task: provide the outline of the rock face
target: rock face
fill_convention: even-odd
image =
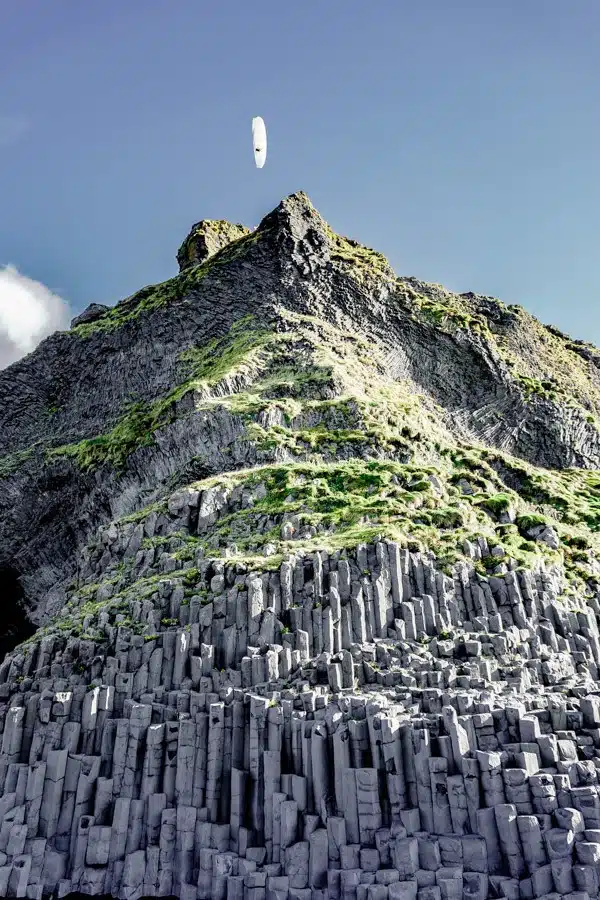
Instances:
[[[203,263],[230,244],[249,234],[249,230],[243,225],[234,225],[224,220],[203,220],[194,226],[177,253],[177,261],[181,272],[189,268]]]
[[[382,256],[332,233],[303,194],[283,202],[252,234],[232,232],[222,244],[183,252],[182,274],[52,338],[0,376],[0,592],[12,618],[0,667],[0,897],[106,895],[123,900],[173,896],[187,900],[451,900],[461,898],[596,898],[600,876],[600,576],[597,508],[600,396],[594,352],[490,298],[451,295],[439,287],[396,277]],[[18,609],[38,625],[33,634],[19,626]],[[206,240],[200,223],[190,239]]]
[[[71,320],[71,327],[75,327],[82,324],[94,321],[102,317],[109,309],[109,307],[103,304],[91,303],[77,316]]]

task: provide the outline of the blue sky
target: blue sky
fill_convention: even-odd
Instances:
[[[141,287],[176,274],[175,252],[193,223],[204,217],[226,218],[253,226],[287,194],[303,188],[335,229],[385,253],[398,273],[438,282],[458,291],[473,290],[519,304],[574,335],[600,342],[600,2],[594,0],[424,0],[419,4],[402,0],[326,0],[207,3],[202,0],[104,0],[100,4],[75,0],[2,0],[0,23],[0,265],[10,265],[67,299],[74,314],[92,301],[112,304]],[[249,125],[253,115],[263,115],[269,132],[269,156],[264,170],[254,169]]]

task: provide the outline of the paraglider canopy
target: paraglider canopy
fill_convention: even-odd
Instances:
[[[254,153],[255,162],[257,168],[262,168],[266,160],[267,148],[267,140],[265,124],[261,116],[252,118],[252,133]]]

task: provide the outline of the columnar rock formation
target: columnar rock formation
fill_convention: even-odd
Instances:
[[[260,226],[277,252],[274,278],[283,291],[306,284],[305,310],[273,308],[258,325],[247,319],[190,352],[192,379],[132,410],[93,440],[49,443],[42,459],[17,441],[3,473],[5,510],[62,463],[70,480],[66,508],[45,517],[58,559],[37,569],[23,541],[43,542],[38,524],[13,514],[9,563],[20,561],[37,631],[0,662],[0,897],[107,895],[123,900],[173,896],[187,900],[413,900],[596,898],[600,891],[600,582],[595,540],[594,471],[597,434],[591,415],[511,374],[492,340],[461,320],[457,330],[435,332],[449,361],[468,352],[485,359],[507,391],[499,411],[484,403],[447,416],[438,403],[444,388],[430,370],[431,397],[420,396],[395,339],[360,343],[349,327],[362,307],[370,334],[396,312],[383,301],[393,275],[383,262],[365,274],[364,249],[333,236],[310,206],[296,198],[281,207],[294,215],[280,228],[281,209]],[[215,253],[226,273],[252,264],[268,280],[260,230]],[[103,315],[75,327],[71,340],[108,341]],[[528,429],[508,443],[493,422],[516,415],[518,403]],[[538,439],[549,459],[577,462],[580,469],[548,472],[533,466]],[[335,252],[351,259],[343,281],[335,282]],[[448,378],[447,413],[463,373]],[[114,327],[130,328],[131,299]],[[139,329],[162,303],[134,315]],[[178,277],[206,268],[205,258]],[[472,435],[479,421],[486,448]],[[552,412],[556,427],[541,428]]]

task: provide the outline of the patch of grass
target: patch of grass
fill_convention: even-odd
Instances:
[[[117,423],[110,432],[72,444],[60,446],[47,451],[48,457],[57,456],[65,456],[75,459],[80,469],[85,472],[106,464],[121,468],[131,453],[141,447],[154,443],[153,431],[161,424],[155,420],[152,409],[140,402],[131,405],[126,413]]]
[[[505,483],[510,485],[525,501],[539,508],[540,514],[552,517],[558,522],[568,525],[582,525],[589,528],[591,532],[600,532],[600,472],[579,469],[551,470],[538,469],[522,461],[514,459],[498,451],[487,450],[482,452],[493,466]]]
[[[513,503],[512,497],[505,493],[499,493],[492,496],[486,497],[481,500],[481,505],[492,512],[495,515],[499,515],[509,509]]]
[[[537,553],[537,545],[532,541],[523,541],[520,545],[521,549],[531,553]]]
[[[553,381],[545,380],[544,381],[517,373],[513,373],[513,377],[521,389],[527,401],[534,397],[546,400],[555,401],[559,400],[559,392]]]
[[[491,540],[494,526],[477,505],[465,504],[463,499],[434,495],[428,473],[435,470],[391,461],[350,459],[346,461],[298,463],[263,467],[246,473],[230,474],[227,479],[230,489],[241,481],[248,489],[262,485],[261,497],[250,508],[231,512],[215,526],[224,546],[235,545],[245,558],[265,542],[273,544],[278,558],[299,550],[343,549],[384,537],[398,540],[406,546],[427,547],[435,551],[441,565],[450,565],[462,556],[463,539],[476,529],[487,531]],[[281,540],[279,523],[295,516],[297,529],[293,541]],[[443,488],[445,472],[436,470]],[[221,479],[210,479],[206,486],[218,484]],[[312,527],[313,537],[301,536]],[[270,565],[273,557],[266,557]]]
[[[125,524],[132,523],[136,524],[145,520],[152,512],[161,513],[166,512],[167,508],[166,500],[160,500],[154,502],[131,514],[120,519],[120,524]]]
[[[563,538],[563,543],[570,547],[582,550],[590,549],[591,545],[590,539],[586,536],[582,535],[572,535],[574,536],[564,535]]]
[[[475,314],[449,302],[445,303],[435,301],[429,298],[417,295],[416,304],[421,316],[438,327],[442,326],[451,330],[458,328],[466,329],[480,333],[489,333],[488,323],[483,316]]]
[[[0,479],[5,478],[14,473],[33,455],[35,448],[40,442],[39,441],[32,446],[26,449],[7,454],[0,458]]]
[[[258,328],[252,316],[245,316],[234,324],[225,337],[213,339],[203,346],[190,348],[182,352],[179,357],[183,370],[189,378],[182,386],[188,390],[190,382],[198,382],[208,385],[214,385],[242,364],[248,362],[251,355],[257,353],[269,343],[276,343],[278,337],[270,331]]]
[[[548,521],[544,516],[537,514],[528,514],[524,515],[518,516],[515,523],[521,533],[525,532],[537,526],[544,525],[544,526],[548,525]]]
[[[334,261],[353,267],[353,274],[358,275],[359,280],[374,276],[379,278],[396,279],[391,267],[384,255],[349,238],[341,236],[335,233],[325,224],[326,234],[332,246],[331,257]]]

